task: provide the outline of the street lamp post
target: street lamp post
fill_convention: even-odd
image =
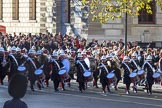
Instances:
[[[125,55],[127,55],[127,11],[126,11],[125,16]],[[126,10],[127,10],[127,2],[126,4]]]

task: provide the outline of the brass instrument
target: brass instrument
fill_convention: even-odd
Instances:
[[[111,62],[109,61],[107,61],[107,64],[110,68],[111,66]]]
[[[116,56],[114,56],[113,59],[117,65],[118,68],[120,65],[120,61],[118,57]]]

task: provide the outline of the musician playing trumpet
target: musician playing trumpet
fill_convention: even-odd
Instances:
[[[116,91],[118,88],[119,87],[117,87],[119,82],[121,79],[121,72],[118,65],[120,64],[118,64],[119,62],[115,60],[119,58],[115,58],[118,56],[114,55],[113,57],[113,54],[109,54],[108,56],[107,54],[107,58],[110,64],[107,65],[110,65],[111,71],[114,71],[115,77],[116,75],[117,81],[115,82],[115,86],[114,87]],[[117,64],[117,62],[118,62],[118,63]]]

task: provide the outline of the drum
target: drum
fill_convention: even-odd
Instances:
[[[109,84],[115,83],[117,79],[116,78],[115,74],[112,72],[110,74],[109,72],[107,76],[106,76],[109,82]]]
[[[65,80],[69,78],[69,76],[66,70],[65,69],[61,69],[58,74],[59,74],[62,80]]]
[[[18,69],[18,72],[24,75],[26,75],[26,67],[24,66],[18,66],[17,71]]]
[[[161,81],[161,76],[159,72],[155,72],[153,75],[153,76],[155,83],[160,83]]]
[[[34,74],[36,75],[37,80],[42,80],[46,77],[45,76],[42,69],[38,68],[40,69],[35,70]]]
[[[62,63],[65,67],[66,72],[69,72],[70,70],[70,63],[69,59],[65,58],[67,59],[63,59],[62,62]]]
[[[84,77],[86,82],[89,82],[93,80],[93,76],[91,72],[89,71],[85,71],[83,75]]]
[[[132,72],[129,76],[131,80],[132,83],[135,83],[137,80],[137,73],[136,72]]]
[[[39,69],[35,70],[34,74],[37,76],[39,76],[43,74],[43,70],[42,69]]]
[[[140,80],[146,79],[145,78],[145,71],[143,70],[139,70],[137,73],[138,76]]]

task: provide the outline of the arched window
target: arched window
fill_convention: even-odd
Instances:
[[[0,20],[4,19],[3,18],[3,0],[0,0]]]
[[[141,24],[155,24],[156,10],[155,0],[154,0],[152,1],[151,1],[150,5],[152,10],[152,14],[148,14],[146,10],[147,9],[144,9],[140,11],[140,15],[138,17],[138,23]]]
[[[12,19],[15,20],[19,20],[19,0],[12,0]]]
[[[29,0],[29,20],[36,20],[36,0]]]

